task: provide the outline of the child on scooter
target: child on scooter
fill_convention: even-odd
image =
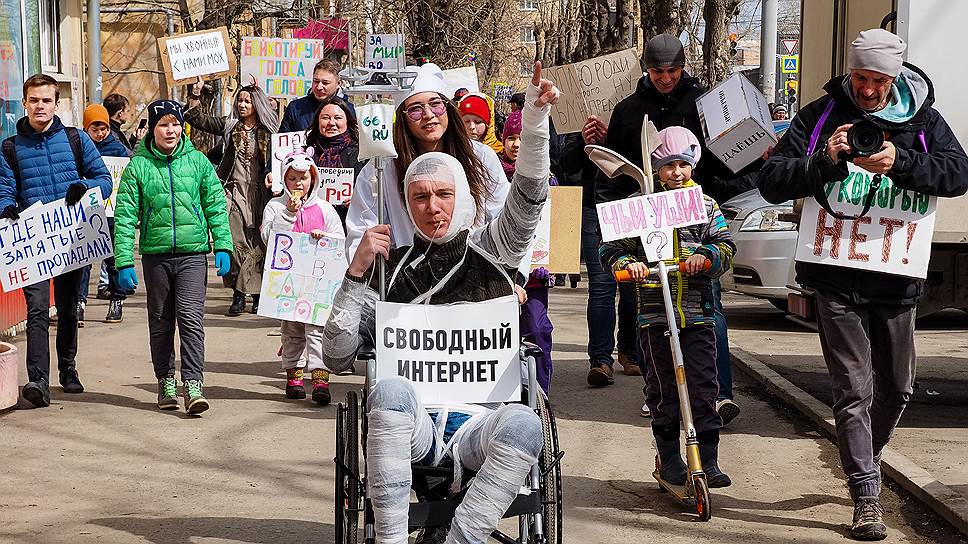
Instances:
[[[675,252],[675,258],[666,262],[671,265],[681,265],[682,272],[673,272],[670,277],[671,298],[674,304],[690,400],[699,446],[701,462],[710,488],[728,487],[731,479],[718,467],[719,432],[722,421],[715,408],[718,390],[714,322],[714,306],[710,280],[721,276],[730,266],[736,248],[726,222],[716,202],[704,195],[708,223],[676,228],[669,243]],[[628,238],[605,243],[599,248],[603,265],[613,272],[628,270],[636,284],[640,341],[644,357],[646,403],[652,414],[652,426],[661,466],[660,477],[673,485],[685,485],[688,471],[680,451],[680,410],[673,358],[661,288],[657,277],[648,278],[648,263],[640,238]],[[696,136],[684,127],[675,126],[659,131],[660,146],[651,154],[653,170],[657,172],[662,190],[671,190],[697,185],[692,179],[693,171],[701,155],[701,148]]]
[[[264,211],[261,233],[263,240],[267,242],[272,231],[289,231],[310,234],[315,240],[324,236],[345,238],[341,220],[334,206],[321,198],[317,169],[309,151],[298,149],[284,157],[281,170],[284,180],[284,194],[269,201]],[[312,400],[321,406],[330,404],[329,373],[322,360],[323,327],[300,322],[283,320],[281,325],[282,341],[282,365],[287,374],[286,397],[293,399],[306,399],[304,387],[304,368],[312,373]]]

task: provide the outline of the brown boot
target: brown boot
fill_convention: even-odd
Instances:
[[[623,374],[631,376],[641,376],[641,370],[634,356],[622,353],[619,353],[618,358],[618,364],[623,367]]]
[[[587,377],[587,381],[588,385],[597,387],[611,385],[614,383],[613,372],[611,367],[605,364],[601,364],[590,367]]]

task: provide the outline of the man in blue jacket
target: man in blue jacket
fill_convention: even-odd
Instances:
[[[90,137],[73,127],[65,127],[55,113],[59,96],[58,82],[48,75],[36,74],[27,79],[23,86],[24,106],[28,115],[17,122],[17,134],[4,142],[0,163],[0,218],[17,221],[20,212],[37,202],[47,203],[63,199],[70,205],[76,204],[90,188],[99,187],[103,198],[108,198],[112,190],[112,179]],[[37,407],[47,407],[50,402],[49,381],[50,361],[49,338],[49,320],[50,282],[44,281],[22,288],[27,308],[27,368],[29,382],[23,387],[22,396]],[[58,319],[56,345],[60,382],[66,394],[84,392],[75,367],[77,345],[77,301],[81,269],[76,269],[53,278]]]
[[[315,120],[313,118],[321,101],[333,95],[343,98],[349,105],[350,110],[355,114],[355,109],[350,101],[341,93],[339,72],[341,67],[337,62],[329,59],[322,59],[315,65],[313,73],[312,86],[307,96],[294,100],[286,106],[279,132],[295,132],[308,130]]]

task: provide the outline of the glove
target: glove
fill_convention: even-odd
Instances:
[[[68,187],[65,198],[65,203],[70,206],[72,206],[78,203],[87,191],[88,189],[83,183],[75,182]]]
[[[215,262],[217,269],[217,276],[221,277],[229,273],[231,265],[230,256],[228,252],[224,251],[215,251]]]
[[[530,275],[534,279],[540,281],[544,281],[548,280],[551,276],[550,271],[544,267],[540,267],[533,270]]]
[[[0,218],[8,219],[13,220],[17,220],[20,218],[18,210],[16,206],[11,205],[4,208],[0,214]]]
[[[118,272],[118,281],[120,289],[127,291],[133,291],[138,285],[138,280],[134,266],[121,269]]]

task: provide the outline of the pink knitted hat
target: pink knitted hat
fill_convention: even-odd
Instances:
[[[661,144],[651,155],[652,167],[657,169],[671,162],[678,160],[684,161],[695,167],[701,156],[701,147],[697,138],[689,129],[679,126],[674,126],[661,130],[658,134]]]

